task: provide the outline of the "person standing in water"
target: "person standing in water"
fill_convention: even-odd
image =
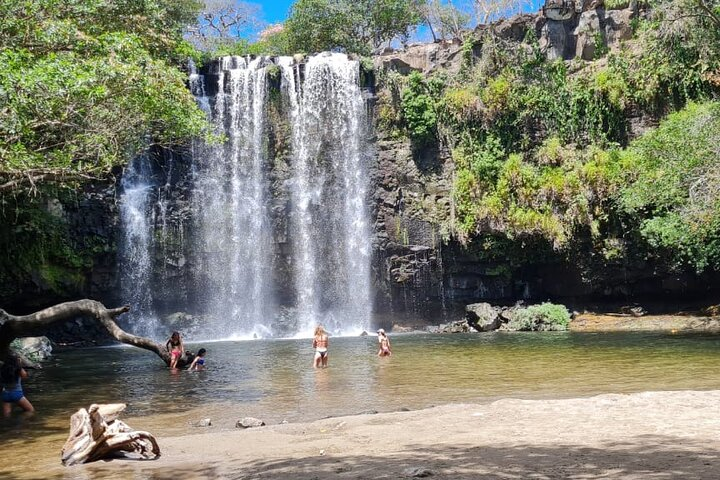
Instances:
[[[171,358],[170,364],[170,368],[175,369],[179,360],[184,352],[184,346],[179,332],[175,331],[166,343],[166,348],[170,354]]]
[[[378,356],[383,357],[392,355],[390,347],[390,342],[389,338],[386,334],[385,330],[381,328],[377,332],[378,336],[379,348]]]
[[[0,383],[2,386],[2,392],[1,396],[2,400],[3,415],[6,417],[10,416],[12,409],[12,405],[16,404],[26,412],[34,412],[34,408],[24,395],[21,384],[21,379],[27,378],[28,374],[20,365],[18,358],[14,355],[10,355],[0,368]]]
[[[318,325],[315,330],[312,346],[315,350],[314,361],[314,368],[323,367],[327,367],[328,359],[328,351],[329,339],[327,334],[321,325]]]

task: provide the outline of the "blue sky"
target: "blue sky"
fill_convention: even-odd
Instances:
[[[280,23],[286,20],[291,6],[295,0],[246,0],[250,3],[254,3],[261,6],[262,10],[262,20],[268,24]],[[420,26],[413,36],[413,40],[418,40],[425,41],[430,40],[430,35],[426,28]],[[535,12],[539,10],[542,0],[526,0],[524,11],[529,12]],[[468,0],[464,2],[462,0],[454,2],[456,5],[465,3],[469,3]]]
[[[278,23],[284,21],[287,17],[290,6],[294,3],[294,0],[263,0],[261,1],[257,1],[251,2],[261,5],[263,10],[264,20],[270,23]]]

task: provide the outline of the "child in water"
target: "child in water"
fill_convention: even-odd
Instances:
[[[315,330],[312,346],[315,350],[314,361],[314,368],[323,367],[327,367],[328,359],[328,349],[329,341],[327,333],[324,330],[322,326],[318,325]]]
[[[33,412],[34,409],[31,403],[25,398],[21,384],[21,379],[28,377],[27,372],[20,366],[20,362],[15,355],[9,356],[0,369],[0,383],[2,386],[1,400],[2,398],[3,416],[8,417],[11,413],[13,404],[16,404],[26,412]]]
[[[383,357],[392,355],[390,347],[390,341],[384,329],[380,328],[377,332],[378,336],[379,348],[378,356]]]
[[[191,364],[188,368],[188,370],[192,370],[197,371],[205,369],[205,361],[206,349],[200,348],[196,356],[193,360]]]
[[[166,343],[166,348],[170,354],[171,357],[170,366],[172,369],[176,368],[179,360],[183,354],[184,350],[184,346],[179,332],[175,331]]]

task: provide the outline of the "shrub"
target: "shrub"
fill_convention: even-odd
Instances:
[[[508,324],[508,329],[519,331],[562,331],[567,330],[570,322],[570,315],[566,307],[562,305],[546,302],[538,305],[533,305],[517,311],[512,319]]]
[[[458,125],[475,120],[479,118],[480,110],[479,99],[471,89],[465,88],[448,88],[443,96],[441,104],[443,109],[443,113],[447,115],[454,125]]]
[[[405,124],[407,125],[410,137],[419,145],[423,145],[431,143],[435,140],[437,128],[437,115],[435,105],[435,101],[432,95],[432,84],[426,83],[421,74],[417,72],[414,72],[408,76],[408,85],[403,91],[401,97],[401,108]]]

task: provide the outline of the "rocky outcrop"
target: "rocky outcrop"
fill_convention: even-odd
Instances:
[[[52,353],[52,346],[50,341],[47,337],[41,336],[43,337],[27,337],[14,340],[11,344],[11,349],[24,358],[36,363],[44,361],[51,357]]]
[[[551,60],[580,58],[586,60],[593,60],[601,53],[598,49],[612,49],[618,47],[622,41],[630,39],[632,35],[631,20],[639,14],[635,7],[618,10],[606,10],[600,2],[589,2],[576,10],[574,6],[556,15],[552,9],[546,9],[545,13],[516,15],[508,19],[502,19],[494,24],[478,26],[473,35],[477,44],[485,34],[490,33],[500,39],[519,43],[525,41],[529,33],[534,35],[546,57]],[[375,67],[380,70],[392,70],[404,75],[414,72],[428,74],[440,70],[445,71],[452,75],[458,73],[462,67],[464,59],[463,47],[458,40],[450,42],[445,41],[427,44],[412,44],[402,50],[388,49],[374,58]],[[475,44],[470,50],[471,57],[479,57],[481,53],[480,45]],[[559,8],[565,8],[561,2]]]
[[[438,69],[454,74],[459,72],[462,64],[462,45],[458,40],[426,44],[411,44],[403,50],[398,51],[391,48],[373,58],[375,68],[381,70],[392,70],[404,75],[414,72],[428,74]]]
[[[426,311],[428,302],[432,303],[442,296],[443,281],[442,274],[441,236],[437,227],[450,216],[450,194],[453,165],[448,152],[432,149],[414,150],[407,139],[393,139],[380,136],[377,141],[377,162],[372,172],[373,183],[375,187],[373,196],[376,263],[378,293],[376,305],[380,310]]]
[[[492,331],[498,329],[502,323],[502,318],[500,315],[500,309],[487,303],[474,303],[466,306],[466,321],[477,331],[483,332]]]
[[[427,332],[432,333],[465,333],[476,332],[467,321],[463,319],[464,320],[460,320],[448,323],[444,323],[437,326],[428,326],[426,329]]]

